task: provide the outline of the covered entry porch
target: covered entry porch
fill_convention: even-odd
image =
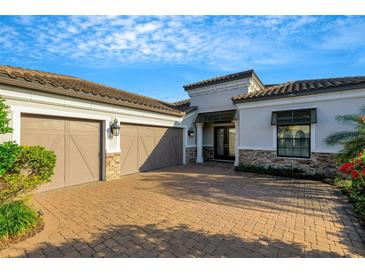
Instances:
[[[238,144],[239,122],[237,118],[236,110],[228,110],[226,111],[199,113],[198,114],[195,121],[196,129],[196,163],[202,163],[209,160],[233,162],[236,167],[239,162]]]

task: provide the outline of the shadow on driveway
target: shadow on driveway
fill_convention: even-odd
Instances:
[[[264,237],[256,242],[245,241],[238,237],[232,235],[212,234],[207,234],[202,231],[192,231],[185,225],[179,225],[174,227],[164,228],[159,228],[158,225],[152,224],[151,225],[141,226],[123,225],[125,226],[114,226],[105,231],[92,241],[86,241],[74,240],[58,246],[47,244],[27,254],[30,257],[138,257],[341,257],[339,254],[314,250],[306,250],[302,245],[285,243],[280,241],[273,241]]]

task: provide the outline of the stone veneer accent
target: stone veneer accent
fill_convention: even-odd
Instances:
[[[186,147],[186,163],[195,163],[196,159],[196,147]]]
[[[284,168],[294,168],[298,169],[303,170],[305,174],[312,175],[318,174],[327,177],[334,177],[337,172],[336,157],[336,153],[324,153],[312,152],[310,159],[289,158],[283,157],[277,157],[276,151],[258,150],[244,150],[240,149],[239,152],[239,163],[243,165],[251,165],[263,167]]]
[[[106,181],[116,179],[120,177],[120,170],[121,154],[119,153],[111,153],[106,155]]]
[[[212,146],[203,146],[203,159],[206,160],[213,160],[214,158],[214,147]]]

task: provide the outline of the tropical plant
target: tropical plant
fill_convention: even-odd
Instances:
[[[336,117],[337,120],[342,122],[351,123],[355,125],[354,130],[350,131],[342,131],[334,133],[328,136],[325,140],[328,146],[342,145],[342,148],[338,155],[338,161],[341,163],[348,161],[356,156],[365,146],[365,106],[363,106],[358,114],[354,114],[342,115]]]

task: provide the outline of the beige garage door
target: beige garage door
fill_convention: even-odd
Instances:
[[[100,134],[101,126],[100,122],[87,120],[71,119],[48,116],[22,115],[21,120],[21,143],[27,145],[39,145],[55,151],[57,157],[55,173],[50,183],[41,187],[40,191],[48,190],[58,188],[100,180]]]
[[[183,148],[183,144],[182,129],[175,128],[159,127],[136,125],[122,124],[120,133],[121,153],[121,174],[123,175],[160,168],[168,166],[182,164]]]

